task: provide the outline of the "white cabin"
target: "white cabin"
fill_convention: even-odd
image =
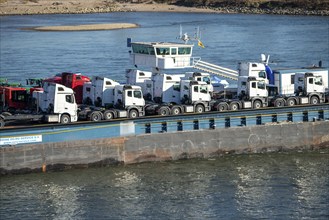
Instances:
[[[155,72],[165,69],[176,69],[192,67],[192,63],[191,58],[192,56],[193,44],[174,43],[160,42],[131,42],[132,51],[131,49],[130,54],[131,63],[135,66],[144,66],[153,68]]]

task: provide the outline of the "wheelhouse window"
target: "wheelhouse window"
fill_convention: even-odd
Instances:
[[[169,55],[170,53],[170,48],[168,47],[169,48],[165,47],[161,48],[163,47],[159,48],[156,48],[156,51],[157,55]]]
[[[144,54],[148,54],[153,55],[155,54],[154,49],[151,45],[134,44],[133,45],[132,43],[132,47],[133,53]]]
[[[178,54],[181,55],[187,55],[191,54],[191,47],[181,47],[183,48],[178,48]]]
[[[171,55],[176,55],[177,53],[177,48],[171,48]]]

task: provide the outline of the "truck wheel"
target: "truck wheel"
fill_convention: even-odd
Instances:
[[[134,110],[130,110],[129,114],[129,118],[137,118],[138,116],[138,112],[137,111],[133,109]]]
[[[294,99],[292,98],[291,98],[287,100],[287,106],[294,106],[296,103]]]
[[[216,108],[218,110],[216,111],[222,112],[227,110],[227,105],[225,103],[221,103],[219,104],[218,104]]]
[[[274,105],[276,107],[280,107],[284,106],[284,101],[281,99],[277,99],[279,100],[275,100]]]
[[[71,116],[65,114],[61,116],[60,123],[63,124],[67,124],[71,122],[70,117]]]
[[[238,103],[231,103],[230,106],[230,110],[235,111],[239,110],[239,106]]]
[[[96,111],[95,111],[91,113],[90,117],[90,121],[97,122],[97,121],[101,121],[102,120],[102,116],[100,112]]]
[[[258,109],[262,107],[262,104],[259,100],[255,100],[257,101],[254,101],[253,106],[254,109]]]
[[[203,113],[204,111],[204,107],[201,105],[197,105],[195,109],[195,112],[198,113]]]
[[[169,109],[165,107],[161,107],[159,110],[158,114],[162,116],[166,116],[169,115]]]
[[[318,97],[314,96],[312,96],[310,100],[310,104],[317,105],[315,104],[319,104],[319,101]]]
[[[108,110],[104,112],[104,119],[106,120],[110,120],[114,118],[113,113],[110,111]]]
[[[173,107],[171,111],[172,115],[179,115],[181,112],[180,108],[176,106],[177,107]]]

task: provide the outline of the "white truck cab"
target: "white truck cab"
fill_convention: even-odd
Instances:
[[[92,82],[85,83],[83,86],[83,99],[85,104],[91,104],[97,106],[108,106],[106,105],[112,106],[114,102],[114,87],[119,84],[119,83],[111,79],[103,77],[95,76],[92,78]]]
[[[140,86],[126,85],[116,85],[114,89],[114,104],[121,107],[125,108],[133,106],[139,106],[143,107],[145,104],[145,100],[144,100],[142,91]]]
[[[190,104],[199,101],[209,102],[211,100],[211,96],[208,89],[208,84],[204,82],[187,80],[182,80],[181,83],[181,90],[180,88],[181,94],[181,99],[182,104],[186,104],[188,103]]]
[[[315,92],[322,93],[326,92],[325,91],[325,87],[321,75],[315,75],[312,73],[296,73],[295,76],[295,89],[296,93],[302,93],[300,92],[307,94]]]
[[[59,84],[51,83],[45,83],[43,87],[44,91],[33,91],[32,97],[36,99],[38,109],[45,113],[49,113],[46,117],[48,122],[62,122],[60,123],[74,122],[78,120],[77,113],[77,105],[75,99],[74,92],[72,89]]]

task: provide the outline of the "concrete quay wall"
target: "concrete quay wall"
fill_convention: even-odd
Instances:
[[[317,122],[285,123],[261,125],[246,127],[237,127],[214,129],[161,133],[146,134],[131,136],[78,141],[72,141],[52,143],[27,144],[15,146],[7,146],[0,148],[0,174],[38,172],[55,170],[55,171],[81,167],[105,166],[115,164],[131,164],[144,162],[176,160],[194,158],[208,158],[217,157],[227,154],[238,154],[272,152],[298,150],[303,150],[323,148],[329,148],[329,121],[315,121]]]

